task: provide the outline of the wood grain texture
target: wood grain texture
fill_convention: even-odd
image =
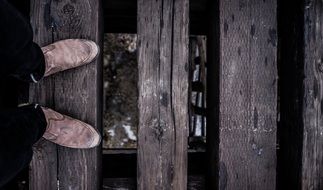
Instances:
[[[137,189],[136,186],[136,179],[134,178],[104,178],[103,183],[103,190],[133,190]],[[205,180],[203,176],[188,176],[188,183],[187,190],[204,190],[205,188]]]
[[[29,189],[32,190],[53,189],[57,189],[57,150],[56,145],[53,144],[44,140],[45,139],[42,139],[34,146],[33,151],[34,153],[32,161],[30,165],[29,176]]]
[[[101,131],[102,93],[102,85],[101,58],[98,58],[94,63],[75,69],[71,70],[52,76],[38,84],[33,86],[30,90],[32,100],[54,109],[60,112],[84,121],[94,126]],[[41,1],[35,0],[31,3],[32,7],[32,19],[35,36],[42,45],[46,45],[58,40],[70,38],[79,38],[90,39],[98,43],[102,47],[102,35],[101,13],[101,1],[97,1],[89,0],[80,2],[72,0],[49,0]],[[88,150],[79,150],[49,145],[44,147],[39,148],[40,155],[43,160],[36,156],[34,159],[32,167],[34,172],[35,178],[30,186],[33,187],[33,183],[40,184],[31,189],[57,189],[58,180],[60,189],[88,190],[101,188],[101,148],[97,148]],[[42,180],[37,174],[55,172],[55,175],[49,175],[46,179]],[[50,180],[51,185],[46,188],[46,180]],[[42,165],[49,168],[40,172]],[[50,159],[56,160],[55,164],[51,164]],[[38,162],[42,162],[41,166]]]
[[[251,190],[255,189],[270,190],[275,189],[276,173],[276,143],[277,107],[277,42],[276,1],[268,1],[248,0],[232,1],[223,0],[219,1],[220,19],[220,87],[219,98],[220,102],[219,129],[219,189],[246,189]]]
[[[57,171],[57,148],[54,144],[44,140],[45,139],[41,139],[34,147],[34,152],[33,159],[30,165],[29,189],[35,190],[52,189],[57,189],[57,180],[58,176]],[[34,41],[42,46],[52,43],[52,32],[51,23],[49,20],[48,9],[48,5],[49,1],[35,0],[31,0],[30,18],[34,33]],[[39,83],[30,85],[29,94],[29,98],[30,102],[38,103],[41,105],[45,105],[49,107],[54,107],[55,104],[54,99],[54,95],[51,88],[54,88],[54,78],[48,78]]]
[[[138,189],[145,190],[155,189],[178,190],[182,190],[187,189],[187,161],[188,113],[188,50],[189,46],[188,29],[188,18],[189,4],[188,0],[166,0],[154,1],[138,0],[138,45],[139,55],[138,59],[139,67],[139,109],[140,113],[138,137]]]
[[[316,0],[306,0],[305,3],[304,27],[305,31],[304,36],[304,79],[303,83],[304,87],[303,112],[303,121],[304,125],[303,140],[302,177],[302,189],[310,189],[317,190],[323,188],[323,172],[322,174],[323,166],[323,119],[322,115],[323,111],[323,68],[323,61],[322,57],[323,53],[323,46],[322,42],[323,38],[323,5],[322,1]]]

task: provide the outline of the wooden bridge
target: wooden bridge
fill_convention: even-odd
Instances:
[[[139,109],[138,150],[128,154],[112,154],[100,148],[88,150],[73,150],[42,141],[35,146],[35,154],[29,170],[29,190],[71,189],[76,190],[95,190],[102,189],[103,177],[108,189],[120,188],[145,190],[162,189],[168,190],[201,189],[219,189],[223,190],[250,189],[272,190],[277,189],[311,189],[318,190],[323,188],[323,122],[322,117],[323,77],[322,73],[323,33],[322,16],[323,8],[321,0],[295,0],[291,2],[270,0],[126,0],[30,0],[30,17],[34,32],[35,41],[41,45],[46,45],[58,40],[69,38],[84,38],[93,40],[102,46],[104,32],[117,33],[138,33],[139,93]],[[49,78],[36,85],[31,85],[29,91],[29,100],[55,109],[87,122],[102,130],[102,58],[100,57],[92,64],[72,71],[68,71]],[[197,163],[188,149],[189,97],[189,35],[207,35],[207,125],[206,134],[207,148]],[[134,175],[125,177],[105,176],[106,171],[114,167],[103,167],[102,163],[121,166],[115,170],[120,173],[134,171]],[[202,169],[202,174],[197,177],[189,173],[199,165]]]

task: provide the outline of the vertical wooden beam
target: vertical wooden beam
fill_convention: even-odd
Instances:
[[[39,102],[56,110],[86,122],[101,130],[102,94],[102,88],[101,57],[91,64],[75,69],[58,74],[45,80],[41,83],[31,88],[31,100]],[[31,189],[57,189],[58,184],[60,189],[95,190],[101,188],[101,148],[97,148],[88,150],[80,150],[58,147],[46,143],[46,146],[38,146],[39,153],[35,154],[32,167]],[[35,37],[42,46],[58,40],[70,38],[82,38],[94,40],[102,47],[101,1],[97,0],[74,1],[64,0],[46,0],[42,1],[36,0],[32,0],[32,21],[35,33]],[[44,165],[44,169],[39,167]]]
[[[57,181],[58,177],[57,170],[57,149],[56,145],[42,139],[34,146],[34,152],[33,159],[30,166],[29,189],[39,190],[48,189],[57,189]],[[31,0],[30,18],[34,33],[34,41],[40,45],[40,46],[44,46],[53,42],[52,35],[52,24],[54,24],[50,21],[49,8],[49,1],[35,0]],[[29,94],[29,98],[30,102],[34,102],[51,107],[55,106],[53,90],[55,80],[53,76],[50,78],[43,79],[41,83],[34,84],[30,85]]]
[[[220,53],[219,88],[219,177],[219,189],[255,189],[270,190],[275,189],[276,181],[276,144],[277,106],[277,44],[276,1],[243,0],[235,1],[219,0],[220,22],[220,36],[219,49]]]
[[[322,115],[323,111],[323,57],[323,52],[323,2],[319,0],[306,0],[304,6],[305,13],[304,18],[304,78],[303,82],[304,88],[303,111],[303,119],[304,129],[303,134],[302,175],[302,189],[323,189],[323,119]]]
[[[188,0],[164,0],[154,1],[138,0],[138,33],[139,55],[138,59],[139,67],[139,104],[140,116],[138,138],[138,189],[167,189],[182,190],[187,189],[187,161],[188,115],[188,59],[189,37],[188,39],[189,4]]]
[[[286,189],[286,187],[294,189],[322,189],[323,185],[323,175],[322,171],[323,165],[323,153],[322,149],[323,145],[322,108],[323,85],[322,70],[322,55],[323,51],[322,38],[323,25],[322,23],[323,17],[322,13],[323,9],[322,1],[316,0],[299,0],[293,1],[294,5],[290,7],[290,2],[280,2],[280,29],[281,43],[280,47],[281,63],[280,73],[281,83],[281,118],[279,164],[279,189]]]
[[[101,132],[102,108],[102,83],[101,62],[100,58],[93,63],[75,70],[68,71],[58,76],[55,87],[55,101],[59,103],[56,108],[73,116],[89,123],[97,127]],[[101,20],[101,0],[72,1],[64,0],[62,1],[53,1],[51,5],[51,14],[57,25],[53,33],[54,41],[67,38],[82,38],[94,40],[102,47],[103,37]],[[101,188],[101,161],[102,157],[101,148],[97,148],[88,150],[78,150],[59,147],[58,152],[59,163],[58,168],[60,186],[64,189],[96,190]]]

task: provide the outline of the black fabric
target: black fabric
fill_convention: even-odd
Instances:
[[[8,108],[5,102],[10,101],[7,94],[9,90],[1,87],[1,98],[5,99],[0,101],[3,106],[0,107],[0,189],[14,177],[23,169],[29,165],[33,154],[32,149],[33,144],[39,140],[46,130],[47,123],[43,112],[39,106],[31,105],[18,108]],[[33,42],[33,33],[29,23],[26,20],[18,11],[5,0],[0,0],[0,84],[4,84],[9,83],[9,79],[13,77],[26,82],[32,82],[31,73],[37,81],[43,77],[45,68],[44,56],[39,46]]]
[[[32,148],[33,144],[37,142],[41,138],[44,133],[46,129],[47,123],[43,112],[39,106],[32,105],[28,105],[23,107],[3,110],[0,110],[0,122],[1,120],[0,129],[0,188],[16,175],[24,168],[30,163],[32,156]]]
[[[0,67],[0,76],[2,80],[9,76],[13,76],[21,80],[28,82],[33,82],[30,76],[31,73],[37,81],[43,77],[45,70],[45,63],[44,56],[40,48],[37,44],[33,42],[33,32],[30,23],[12,6],[5,0],[0,0]]]

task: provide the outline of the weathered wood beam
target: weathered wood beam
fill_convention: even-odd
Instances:
[[[323,189],[323,116],[322,118],[323,110],[323,57],[322,59],[323,53],[323,4],[321,0],[305,0],[304,9],[304,62],[304,77],[303,83],[304,91],[302,116],[304,125],[303,134],[302,168],[302,189]]]
[[[147,189],[153,189],[182,190],[187,189],[187,151],[188,123],[189,119],[188,114],[188,71],[189,67],[188,62],[189,35],[188,31],[189,11],[189,4],[188,0],[166,0],[154,1],[138,0],[138,45],[139,54],[138,58],[139,68],[139,107],[140,115],[139,120],[138,143],[138,189],[142,190]]]
[[[103,182],[103,190],[107,190],[124,189],[136,189],[136,179],[134,178],[105,178]],[[203,176],[188,176],[188,185],[187,190],[204,190],[205,188],[205,180]]]
[[[316,0],[298,0],[293,2],[293,7],[288,0],[279,3],[280,41],[280,91],[281,117],[279,135],[280,133],[278,168],[278,189],[322,189],[323,185],[323,175],[322,171],[323,165],[323,142],[322,137],[323,133],[322,106],[323,87],[322,68],[322,57],[323,49],[322,40],[323,26],[322,22],[323,18],[322,14],[323,8],[322,1]]]
[[[214,86],[211,88],[219,88],[219,112],[209,113],[214,115],[219,114],[219,166],[219,184],[216,182],[210,182],[211,186],[210,189],[247,189],[275,189],[276,183],[276,144],[277,102],[277,32],[276,1],[266,1],[250,0],[232,1],[220,0],[218,5],[219,7],[219,42],[218,47],[213,49],[213,55],[219,55],[219,63],[214,62],[215,58],[209,64],[220,64],[219,69],[208,70],[209,73],[218,71],[218,73],[212,73],[216,80],[216,75],[219,75],[219,87]],[[218,35],[216,29],[214,29],[214,35]],[[214,111],[216,111],[216,105],[213,104]],[[212,131],[216,133],[214,129]]]
[[[57,181],[58,177],[57,168],[57,149],[56,145],[42,139],[34,147],[34,153],[32,161],[30,165],[29,184],[29,189],[41,190],[46,189],[57,189]],[[34,41],[41,46],[47,45],[53,42],[52,35],[52,30],[50,20],[45,20],[44,15],[47,15],[49,19],[49,1],[35,0],[31,0],[30,5],[31,5],[30,12],[30,18],[34,33]],[[54,87],[55,78],[48,78],[39,83],[30,85],[29,94],[29,98],[30,102],[35,102],[40,104],[46,106],[54,108],[54,94],[52,90]]]
[[[49,78],[38,84],[32,86],[30,90],[31,98],[32,102],[39,102],[43,105],[48,106],[56,110],[91,124],[101,131],[101,115],[102,109],[101,102],[103,93],[102,90],[101,57],[89,65],[61,73]],[[31,178],[30,185],[31,189],[57,189],[58,184],[61,189],[96,190],[101,188],[101,148],[97,148],[88,150],[78,150],[61,147],[57,147],[49,143],[45,142],[38,146],[31,167]],[[63,0],[59,1],[43,0],[45,1],[33,0],[31,3],[31,20],[33,24],[35,39],[40,45],[46,45],[58,40],[69,38],[82,38],[94,40],[102,47],[103,27],[102,23],[101,1],[96,0],[74,1]]]

